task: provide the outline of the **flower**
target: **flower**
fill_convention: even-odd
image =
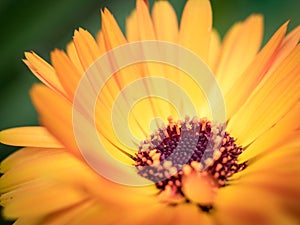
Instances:
[[[299,127],[300,49],[299,45],[300,27],[296,28],[286,36],[288,22],[284,23],[260,51],[263,28],[261,15],[253,15],[232,27],[221,42],[217,32],[212,29],[212,14],[209,0],[190,0],[186,3],[178,30],[176,14],[167,1],[158,1],[154,4],[151,17],[146,1],[138,0],[136,9],[127,20],[126,38],[122,33],[115,20],[106,8],[102,13],[102,29],[95,40],[87,31],[80,29],[74,33],[74,40],[67,47],[67,53],[55,49],[51,54],[52,67],[32,51],[25,53],[25,63],[44,84],[35,85],[31,91],[31,96],[43,126],[6,129],[0,133],[1,143],[26,147],[11,155],[1,163],[2,176],[0,180],[1,203],[4,207],[3,213],[6,218],[17,219],[16,224],[209,224],[299,224],[300,183],[297,177],[300,171],[299,160]],[[80,152],[73,130],[72,114],[76,100],[76,89],[83,75],[97,61],[98,57],[119,46],[140,40],[160,40],[178,44],[192,51],[208,65],[215,75],[224,94],[227,116],[227,127],[212,120],[202,95],[189,77],[170,67],[148,62],[130,66],[119,71],[106,82],[96,104],[95,119],[99,136],[107,150],[121,161],[134,165],[136,175],[142,180],[150,181],[153,185],[135,186],[119,184],[101,176],[92,169]],[[108,119],[113,110],[114,102],[121,90],[137,79],[150,77],[150,81],[142,89],[159,87],[150,73],[159,71],[163,74],[164,82],[170,80],[186,91],[198,112],[178,122],[176,111],[159,98],[144,98],[137,102],[129,116],[121,108],[117,110],[122,119],[128,120],[130,129],[142,142],[136,145],[134,153],[122,145]],[[168,118],[168,126],[160,125],[155,133],[148,130],[148,120],[159,116]],[[183,156],[175,154],[181,145],[188,150],[196,139],[196,148],[182,165]],[[170,154],[180,161],[176,164],[168,159]],[[87,89],[85,101],[89,102],[90,93]],[[171,97],[180,98],[173,92],[167,92]],[[92,135],[80,124],[83,132]],[[111,68],[115,62],[111,54]],[[207,149],[211,149],[210,154],[206,157]],[[118,124],[121,131],[124,124]]]

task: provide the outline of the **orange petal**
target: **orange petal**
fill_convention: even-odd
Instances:
[[[156,37],[154,29],[150,15],[149,10],[147,6],[143,0],[137,0],[136,3],[137,17],[139,34],[140,36],[140,40],[152,40],[156,39]]]
[[[207,0],[189,0],[186,4],[182,15],[179,34],[179,43],[196,53],[203,61],[207,62],[208,60],[209,45],[211,33],[212,25],[212,12],[210,2]]]
[[[103,36],[105,43],[106,49],[107,51],[120,45],[123,44],[127,43],[127,41],[124,36],[116,21],[110,11],[105,8],[103,12],[101,12],[102,24],[102,30]]]
[[[230,118],[233,116],[234,112],[236,112],[246,100],[256,86],[261,80],[270,66],[272,61],[274,60],[273,58],[281,44],[283,40],[284,36],[286,32],[288,23],[286,23],[279,28],[279,29],[272,37],[265,47],[261,50],[254,60],[248,67],[242,75],[236,80],[234,84],[226,94],[225,92],[225,97],[227,108],[227,117]]]
[[[300,26],[298,26],[287,35],[284,39],[276,56],[276,57],[272,63],[272,66],[268,72],[270,73],[273,72],[287,55],[294,49],[299,42],[300,38]]]
[[[50,134],[48,130],[44,127],[21,127],[17,128],[13,128],[5,130],[0,132],[0,141],[5,144],[9,145],[18,146],[44,147],[45,148],[61,148],[63,147],[61,143]]]
[[[89,32],[81,28],[77,31],[75,31],[74,36],[74,43],[76,48],[77,54],[84,69],[85,70],[101,55],[97,44],[95,40]]]
[[[79,80],[80,82],[81,76],[82,74],[79,72],[77,68],[64,52],[60,50],[57,49],[52,52],[51,53],[51,59],[52,63],[61,82],[68,95],[70,100],[73,101],[74,94],[76,90]]]
[[[178,22],[176,14],[174,10],[168,1],[156,1],[154,4],[152,11],[153,24],[154,24],[155,31],[158,40],[161,40],[173,42],[177,42],[178,34]]]
[[[73,63],[76,67],[80,73],[81,74],[85,73],[84,72],[84,71],[78,56],[77,53],[75,46],[73,41],[71,41],[67,46],[66,48],[68,56]]]
[[[129,16],[126,20],[126,36],[128,41],[130,42],[134,42],[139,40],[138,23],[137,19],[136,10],[133,10]]]
[[[102,30],[100,30],[97,34],[96,39],[99,47],[100,53],[101,55],[105,53],[106,51],[104,38]]]
[[[228,128],[237,139],[243,146],[247,145],[260,135],[279,121],[296,103],[299,99],[300,95],[299,91],[300,87],[300,75],[299,77],[300,69],[300,45],[298,45],[282,63],[278,67],[273,73],[265,77],[257,87],[246,102],[234,116],[229,120]]]
[[[249,65],[252,61],[256,55],[260,47],[262,41],[263,31],[263,19],[261,15],[251,15],[245,22],[235,25],[228,33],[225,37],[223,46],[221,51],[220,60],[217,66],[216,73],[218,80],[223,91],[225,93],[231,88],[234,83]]]
[[[25,52],[26,61],[25,59],[24,61],[25,63],[37,78],[39,79],[45,84],[52,89],[64,95],[66,94],[64,89],[61,84],[52,66],[50,65],[40,57],[36,54],[33,52]]]
[[[49,131],[65,146],[74,154],[79,157],[79,153],[76,142],[73,132],[72,121],[72,107],[71,103],[67,100],[61,97],[46,87],[41,85],[34,85],[31,91],[31,97],[36,108],[39,113],[40,117],[41,123],[46,126]]]

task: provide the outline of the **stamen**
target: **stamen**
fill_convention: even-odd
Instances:
[[[237,157],[242,153],[243,148],[235,143],[235,140],[226,132],[222,124],[214,124],[205,118],[199,119],[195,117],[191,119],[187,117],[182,121],[174,121],[172,117],[168,117],[169,124],[160,128],[140,144],[138,153],[134,157],[138,174],[154,182],[159,190],[163,191],[168,187],[174,189],[177,194],[184,196],[182,189],[182,178],[192,172],[205,172],[211,175],[215,180],[218,186],[222,187],[226,185],[230,176],[246,168],[246,163],[238,164]],[[200,206],[202,210],[208,211],[212,208],[209,206]]]

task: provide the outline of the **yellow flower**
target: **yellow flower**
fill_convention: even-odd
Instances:
[[[6,218],[16,220],[16,224],[96,224],[218,224],[222,225],[265,224],[299,224],[300,220],[299,142],[300,86],[300,26],[286,35],[288,23],[283,24],[260,51],[263,31],[263,21],[261,15],[252,15],[244,21],[233,25],[221,43],[218,33],[212,29],[212,15],[210,3],[206,0],[189,0],[184,7],[179,29],[175,12],[167,1],[156,1],[150,16],[147,1],[137,0],[136,9],[126,21],[126,36],[123,35],[114,18],[106,8],[102,13],[102,29],[95,40],[87,31],[80,29],[74,33],[74,39],[67,47],[67,51],[55,50],[51,53],[52,66],[32,52],[25,53],[25,63],[44,84],[35,85],[31,91],[32,100],[39,114],[42,126],[14,128],[2,131],[0,135],[0,141],[6,144],[25,147],[11,155],[1,163],[2,176],[0,180],[1,202],[4,208],[3,214]],[[78,130],[87,138],[92,137],[90,115],[81,108],[82,101],[76,102],[80,80],[91,71],[96,81],[103,78],[106,67],[115,68],[118,56],[106,53],[119,46],[135,46],[134,41],[158,40],[157,45],[185,47],[201,58],[200,65],[203,70],[198,76],[210,74],[202,60],[207,64],[218,82],[224,96],[226,111],[226,121],[214,121],[213,110],[205,100],[205,96],[193,79],[178,68],[154,62],[140,62],[121,69],[108,79],[96,100],[95,109],[95,124],[99,137],[105,149],[112,154],[118,163],[113,167],[107,162],[96,157],[100,149],[94,149],[93,139],[86,139],[86,146],[81,146],[76,134]],[[167,99],[151,96],[139,98],[127,112],[127,103],[114,105],[119,96],[124,94],[127,101],[130,94],[123,92],[129,85],[131,93],[149,93],[155,90],[166,93],[174,102],[179,99],[179,109],[167,103]],[[191,110],[184,107],[187,102],[181,102],[182,95],[172,90],[172,84],[184,90],[195,109],[195,113],[179,120],[182,113]],[[128,166],[137,182],[151,183],[147,185],[127,185],[113,180],[123,180],[121,168]],[[83,95],[84,103],[90,104],[94,82]],[[97,169],[97,164],[115,178],[102,176]],[[104,64],[97,64],[100,55],[105,55],[111,60]],[[132,86],[135,80],[142,80],[144,85],[136,89]],[[158,47],[152,52],[169,55]],[[149,128],[149,120],[157,127],[156,132]],[[82,123],[74,124],[77,112],[80,117]],[[164,118],[167,126],[162,125],[157,117]],[[118,119],[110,119],[113,113]],[[143,42],[151,45],[157,42]],[[224,124],[217,122],[226,122],[226,133]]]

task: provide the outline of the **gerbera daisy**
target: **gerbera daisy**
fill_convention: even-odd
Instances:
[[[35,84],[30,93],[34,104],[39,114],[42,126],[14,128],[2,131],[0,137],[2,143],[24,147],[7,158],[1,164],[2,176],[0,180],[1,203],[4,208],[3,214],[6,218],[16,220],[15,224],[202,224],[279,224],[299,224],[300,218],[299,148],[300,49],[299,44],[300,26],[286,35],[288,23],[283,24],[264,47],[260,49],[263,31],[262,15],[252,15],[242,22],[235,24],[227,33],[221,43],[218,33],[212,27],[212,12],[209,0],[190,0],[186,3],[178,29],[176,13],[167,1],[158,1],[154,3],[151,16],[147,1],[137,0],[136,8],[126,21],[126,37],[121,31],[114,18],[106,8],[101,12],[102,28],[95,40],[88,31],[81,29],[75,31],[73,40],[67,47],[67,51],[55,50],[51,53],[52,66],[33,52],[26,52],[24,61],[29,68],[44,84]],[[212,73],[220,86],[220,90],[212,78]],[[199,65],[193,64],[193,57],[198,59]],[[167,60],[155,62],[155,57]],[[226,106],[226,117],[221,109]],[[146,60],[137,60],[137,55]]]

